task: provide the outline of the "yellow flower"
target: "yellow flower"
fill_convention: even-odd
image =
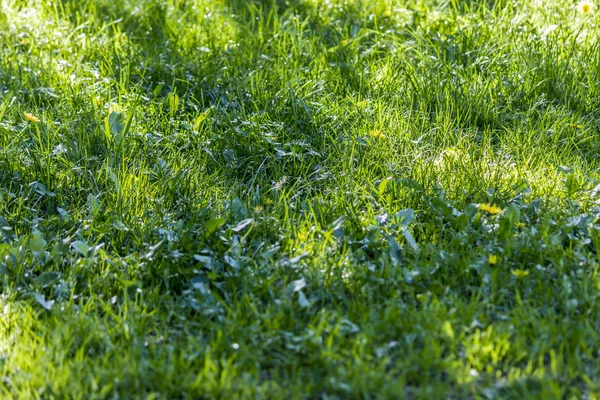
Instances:
[[[301,242],[305,242],[308,238],[308,233],[304,231],[302,232],[298,232],[297,235],[297,239]]]
[[[516,270],[512,270],[512,274],[518,279],[523,279],[529,275],[529,271],[525,270],[517,269]]]
[[[383,15],[384,17],[388,18],[392,16],[392,10],[390,9],[386,9]]]
[[[383,138],[386,136],[379,130],[371,130],[370,132],[369,130],[369,135],[374,138],[377,139]]]
[[[498,261],[498,257],[495,255],[490,255],[488,259],[488,263],[491,265],[496,265]]]
[[[256,205],[254,208],[254,212],[257,214],[260,214],[264,209],[264,207],[260,205]]]
[[[577,8],[580,13],[585,14],[591,13],[594,7],[593,3],[587,1],[583,1],[578,4]]]
[[[525,228],[526,224],[523,222],[518,222],[514,225],[518,228]]]
[[[24,112],[24,116],[26,120],[35,123],[39,123],[40,121],[40,119],[34,115],[30,113],[26,112]]]
[[[502,212],[503,211],[501,208],[494,204],[480,204],[478,208],[482,211],[484,211],[492,215],[496,215]]]

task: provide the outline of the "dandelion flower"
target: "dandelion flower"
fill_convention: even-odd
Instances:
[[[523,222],[517,222],[515,225],[516,227],[521,229],[524,228],[525,228],[526,224]]]
[[[369,130],[369,135],[374,138],[377,139],[383,138],[386,136],[379,130],[371,130],[370,132]]]
[[[494,204],[480,204],[478,208],[479,208],[479,210],[487,212],[488,214],[495,215],[499,214],[503,211],[502,208],[501,208]]]
[[[498,261],[498,257],[495,255],[490,255],[488,259],[488,263],[491,265],[496,265]]]
[[[40,119],[34,115],[30,113],[26,112],[24,112],[24,116],[27,121],[35,123],[39,123],[40,121]]]
[[[297,235],[297,239],[301,242],[305,242],[308,238],[308,233],[303,231],[304,232],[298,232]]]
[[[593,3],[587,1],[583,1],[579,3],[577,7],[578,11],[582,14],[586,14],[591,13],[594,7]]]
[[[518,279],[523,279],[529,275],[529,271],[525,270],[517,269],[516,270],[512,270],[512,274]]]
[[[388,18],[392,16],[392,10],[390,9],[386,9],[383,15],[384,15],[384,17]]]

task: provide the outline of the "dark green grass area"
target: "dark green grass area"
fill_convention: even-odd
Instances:
[[[596,399],[600,394],[600,178],[598,156],[600,149],[600,14],[578,12],[575,3],[559,1],[237,0],[2,0],[0,18],[0,397],[20,399],[197,399],[201,398],[304,399],[444,399]]]

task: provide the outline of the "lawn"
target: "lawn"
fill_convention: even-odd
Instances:
[[[594,399],[600,396],[600,83],[600,9],[560,0],[0,0],[0,397],[10,399],[447,399]]]

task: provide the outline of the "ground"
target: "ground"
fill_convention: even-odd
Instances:
[[[594,6],[561,1],[307,0],[3,0],[0,19],[0,395],[18,399],[339,398],[492,398],[537,399],[596,398],[600,393],[600,263],[598,253],[600,246],[600,54],[598,42],[600,16]]]

